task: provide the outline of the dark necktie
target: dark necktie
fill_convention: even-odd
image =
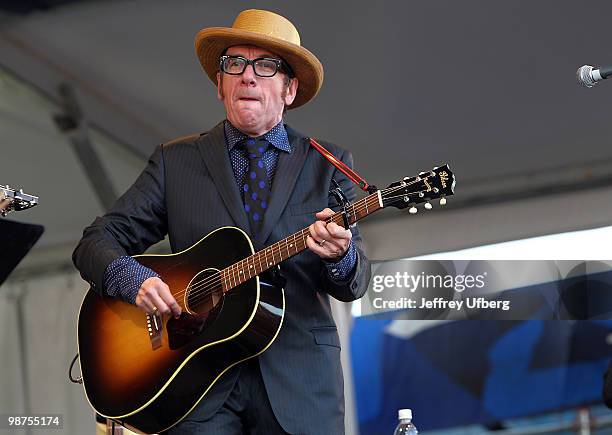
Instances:
[[[245,178],[244,185],[242,186],[244,195],[244,207],[248,217],[253,236],[258,236],[260,231],[264,215],[268,207],[268,203],[270,194],[270,189],[265,164],[263,160],[263,155],[269,145],[268,141],[262,138],[258,139],[248,138],[245,143],[249,165]]]

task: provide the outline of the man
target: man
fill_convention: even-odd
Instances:
[[[193,411],[168,433],[252,434],[340,434],[344,432],[344,403],[339,340],[331,313],[328,295],[347,302],[363,296],[370,276],[369,263],[362,250],[358,229],[347,230],[324,220],[332,214],[328,192],[334,178],[352,201],[356,192],[350,181],[310,146],[306,137],[283,123],[283,112],[305,104],[317,94],[323,80],[323,68],[316,56],[301,46],[298,32],[286,18],[267,11],[248,10],[239,14],[231,28],[205,28],[196,35],[196,52],[206,73],[217,86],[219,99],[225,106],[227,119],[206,133],[176,140],[157,148],[143,173],[106,216],[94,220],[72,255],[76,266],[95,291],[136,304],[145,312],[180,315],[182,308],[160,277],[128,256],[140,253],[168,233],[173,252],[184,250],[218,227],[230,225],[240,227],[252,236],[256,247],[267,246],[309,225],[308,250],[280,264],[285,277],[286,313],[280,333],[265,353],[226,372]],[[328,143],[328,150],[350,166],[353,162],[350,153]]]
[[[6,197],[6,195],[5,191],[1,188],[0,189],[0,216],[5,216],[4,211],[8,211],[10,204],[11,206],[11,201],[10,199]]]
[[[0,212],[1,212],[8,208],[10,204],[10,200],[5,198],[0,197]]]

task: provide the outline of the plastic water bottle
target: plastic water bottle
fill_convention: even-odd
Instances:
[[[418,431],[416,427],[412,422],[412,413],[411,409],[400,409],[398,412],[398,417],[399,421],[398,425],[395,430],[394,435],[417,435]]]

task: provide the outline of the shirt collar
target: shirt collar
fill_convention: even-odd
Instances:
[[[277,124],[269,131],[262,136],[278,149],[286,152],[291,153],[292,149],[289,143],[287,132],[282,121]],[[232,150],[235,145],[245,140],[248,136],[233,126],[229,120],[225,120],[224,127],[226,142],[228,150]]]

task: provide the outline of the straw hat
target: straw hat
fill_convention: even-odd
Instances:
[[[315,55],[300,45],[300,36],[294,25],[284,17],[269,11],[250,9],[241,12],[235,20],[231,28],[223,27],[206,28],[199,31],[195,38],[195,49],[201,65],[213,83],[217,85],[217,73],[219,69],[219,58],[228,47],[236,45],[254,45],[277,54],[287,61],[299,81],[296,98],[288,109],[296,108],[308,102],[318,93],[323,81],[323,69],[322,65]]]

